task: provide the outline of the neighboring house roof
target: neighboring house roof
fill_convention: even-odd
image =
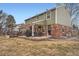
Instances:
[[[25,27],[25,30],[27,25],[25,24],[18,24],[17,23],[16,28],[24,29]]]
[[[25,20],[26,21],[27,21],[35,17],[43,14],[47,12],[46,10],[45,12],[43,12],[34,16],[31,17]],[[51,8],[53,9],[49,9],[48,11],[52,11],[56,9],[57,8]]]

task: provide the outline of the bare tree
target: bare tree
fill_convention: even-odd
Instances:
[[[15,21],[14,17],[12,15],[8,15],[7,19],[5,20],[7,21],[6,24],[7,26],[6,27],[8,28],[9,34],[13,35],[12,34],[13,28],[14,27],[16,22]]]
[[[59,3],[58,2],[57,7],[62,6],[64,6],[69,12],[72,22],[71,23],[73,27],[73,24],[78,27],[79,27],[79,3]]]
[[[70,14],[72,22],[71,21],[72,25],[75,25],[72,27],[78,31],[78,38],[79,36],[79,3],[69,3],[71,4],[66,4],[66,6],[65,7],[70,10]],[[74,28],[74,26],[75,26],[75,27]]]
[[[66,3],[62,4],[57,4],[57,6],[64,6],[69,12],[71,19],[71,23],[73,28],[78,30],[78,37],[79,35],[79,3]]]
[[[0,34],[2,34],[4,30],[2,29],[6,29],[6,19],[8,15],[1,10],[0,13],[0,31],[1,33]]]
[[[16,23],[14,17],[11,15],[9,15],[5,13],[1,10],[0,13],[0,31],[3,32],[5,32],[6,30],[6,33],[9,28],[13,28],[13,27],[15,24]],[[1,30],[2,30],[3,31],[1,31]]]

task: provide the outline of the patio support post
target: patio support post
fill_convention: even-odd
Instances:
[[[45,29],[46,35],[48,38],[48,29],[47,18],[47,13],[49,12],[47,8],[47,10],[45,22]]]
[[[34,36],[34,22],[32,25],[32,36]]]

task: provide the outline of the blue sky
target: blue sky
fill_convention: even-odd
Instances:
[[[13,15],[15,19],[17,24],[24,23],[24,20],[30,17],[40,13],[46,11],[46,9],[50,9],[55,7],[55,4],[51,3],[3,3],[1,4],[0,2],[0,10],[2,10],[6,13]]]

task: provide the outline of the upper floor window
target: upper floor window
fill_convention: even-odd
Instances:
[[[39,19],[39,16],[37,16],[37,19]]]
[[[47,19],[50,18],[50,12],[48,10],[47,15]]]

